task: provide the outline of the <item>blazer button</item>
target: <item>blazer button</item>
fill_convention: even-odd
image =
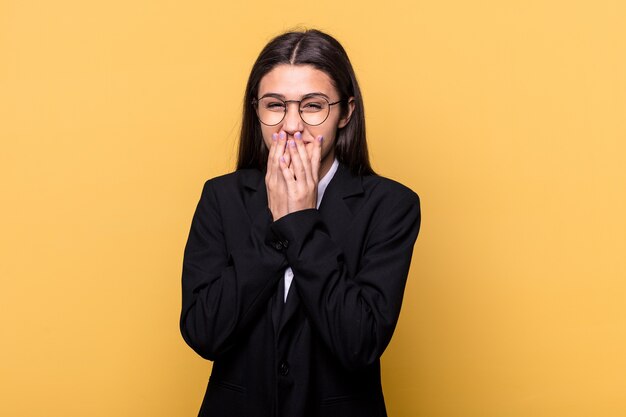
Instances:
[[[286,361],[282,361],[279,366],[279,374],[282,376],[287,376],[289,372],[289,365]]]
[[[282,251],[282,250],[287,248],[288,246],[288,241],[286,240],[278,240],[273,243],[274,248],[278,251]]]

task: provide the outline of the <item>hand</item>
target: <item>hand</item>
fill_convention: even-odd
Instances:
[[[321,151],[323,138],[319,135],[316,139],[310,146],[312,146],[310,157],[305,145],[302,140],[302,136],[300,132],[295,132],[294,139],[287,141],[285,154],[289,154],[291,163],[289,165],[285,157],[279,159],[280,168],[286,185],[287,197],[287,212],[292,213],[296,211],[313,208],[316,208],[317,202],[317,190],[319,179],[319,171],[321,160]]]
[[[269,150],[265,180],[268,200],[268,205],[274,221],[288,214],[287,183],[284,178],[280,164],[282,158],[285,165],[289,166],[289,161],[284,158],[286,142],[286,133],[281,131],[279,135],[276,133],[272,134],[272,143]]]

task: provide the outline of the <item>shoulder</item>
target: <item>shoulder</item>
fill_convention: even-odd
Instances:
[[[418,194],[408,187],[394,180],[377,175],[362,176],[362,183],[366,201],[365,205],[372,212],[371,227],[383,236],[390,234],[402,235],[409,232],[413,237],[408,239],[414,243],[421,224],[421,213],[420,200]]]
[[[385,216],[397,209],[404,211],[419,211],[419,196],[408,187],[394,180],[375,174],[364,175],[360,176],[352,174],[345,165],[341,164],[330,184],[327,192],[332,200],[342,200],[350,207],[351,211],[362,210],[381,216]]]
[[[408,187],[392,179],[375,174],[361,177],[363,190],[367,197],[373,199],[381,201],[386,205],[393,205],[402,204],[415,205],[419,206],[419,198],[418,194]]]
[[[392,236],[398,237],[405,236],[408,242],[414,242],[420,227],[421,217],[420,199],[413,190],[397,181],[375,174],[358,177],[352,177],[352,181],[359,184],[359,192],[352,192],[344,195],[343,201],[348,207],[352,215],[360,220],[352,224],[359,224],[368,230],[368,236],[366,240],[370,242],[386,242]],[[351,189],[357,191],[356,186]]]
[[[254,169],[242,169],[236,171],[208,179],[204,184],[203,190],[203,194],[211,190],[222,193],[225,192],[234,192],[244,187],[256,188],[258,186],[264,175],[261,171]]]

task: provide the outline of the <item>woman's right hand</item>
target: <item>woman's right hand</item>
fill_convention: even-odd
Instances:
[[[289,153],[285,152],[287,140],[285,131],[272,134],[272,143],[269,150],[267,165],[267,170],[265,178],[268,200],[268,205],[274,221],[288,214],[288,201],[287,184],[284,178],[280,164],[282,157],[288,167],[290,164]]]

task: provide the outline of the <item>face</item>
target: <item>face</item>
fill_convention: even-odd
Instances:
[[[287,102],[287,111],[283,120],[275,126],[260,124],[264,141],[269,150],[272,140],[272,134],[284,131],[288,140],[293,139],[296,132],[300,132],[304,143],[310,156],[314,142],[319,135],[323,136],[321,161],[319,178],[323,177],[333,163],[336,134],[338,129],[344,127],[348,122],[354,108],[354,103],[350,97],[347,115],[341,118],[341,107],[342,103],[330,106],[330,112],[327,119],[319,125],[313,126],[306,124],[300,116],[297,104]],[[299,100],[312,93],[319,93],[326,96],[330,103],[338,101],[341,97],[333,85],[330,77],[325,73],[309,65],[296,65],[282,64],[275,67],[262,78],[259,85],[258,99],[272,94],[284,100]]]

